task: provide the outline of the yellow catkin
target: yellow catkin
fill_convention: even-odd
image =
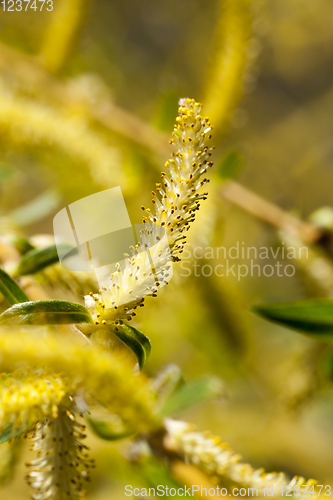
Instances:
[[[41,373],[30,371],[15,372],[8,376],[4,374],[0,376],[0,433],[4,431],[8,426],[12,426],[11,432],[15,435],[15,430],[22,427],[29,428],[47,416],[55,416],[57,413],[57,406],[66,394],[66,384],[60,377],[43,372]]]
[[[84,480],[89,480],[89,469],[95,464],[89,458],[86,446],[81,442],[85,437],[85,427],[76,421],[72,404],[68,401],[60,405],[58,416],[38,425],[33,441],[32,450],[37,452],[37,458],[28,463],[29,471],[26,478],[32,489],[32,498],[36,500],[53,499],[70,499],[74,500],[81,499],[84,494]]]
[[[221,17],[217,28],[214,51],[204,90],[203,102],[206,110],[214,124],[219,129],[225,127],[228,123],[232,113],[242,93],[244,75],[246,71],[249,61],[249,57],[248,46],[251,35],[251,15],[250,6],[253,0],[221,0]]]
[[[80,387],[87,391],[112,411],[120,416],[128,426],[135,431],[151,428],[160,425],[153,412],[154,398],[148,383],[142,374],[133,375],[131,363],[125,359],[120,359],[96,345],[85,347],[78,343],[70,337],[62,337],[51,335],[43,336],[39,333],[25,333],[18,331],[14,333],[11,329],[3,328],[0,332],[0,352],[2,353],[0,363],[0,370],[11,371],[18,364],[27,364],[33,368],[46,366],[51,370],[66,374],[66,379],[72,391]]]
[[[53,108],[23,97],[15,96],[0,84],[0,136],[4,136],[14,143],[24,147],[39,146],[55,149],[65,153],[74,161],[78,163],[84,163],[90,167],[91,177],[98,183],[104,184],[106,178],[119,179],[119,155],[116,149],[106,144],[96,133],[89,129],[87,122],[80,116],[68,116]]]
[[[156,296],[159,286],[168,282],[170,271],[170,261],[179,261],[185,244],[186,234],[194,220],[201,201],[206,199],[208,193],[200,190],[209,181],[204,175],[213,164],[210,160],[213,148],[209,144],[211,137],[212,126],[209,119],[201,115],[202,105],[193,99],[184,98],[179,101],[179,112],[170,143],[176,147],[176,151],[165,165],[165,171],[161,175],[161,181],[152,192],[152,209],[141,207],[144,212],[143,223],[147,228],[141,232],[141,241],[137,248],[130,248],[131,256],[125,254],[125,265],[122,269],[118,264],[117,271],[110,276],[110,287],[104,287],[100,294],[92,294],[86,297],[86,305],[94,316],[95,326],[104,325],[103,321],[116,327],[119,322],[131,320],[135,310],[143,304],[143,297],[147,295]],[[88,333],[93,329],[88,326],[83,332]],[[146,247],[150,252],[150,259],[147,255]],[[151,261],[154,265],[154,273],[152,272]]]
[[[59,264],[54,264],[53,266],[45,267],[36,277],[39,283],[43,285],[46,289],[48,288],[57,290],[62,289],[65,291],[69,291],[73,293],[75,297],[81,296],[86,294],[94,288],[97,289],[96,282],[93,281],[91,274],[84,272],[77,273],[73,271],[67,270]]]
[[[71,48],[72,43],[77,31],[80,26],[81,21],[84,11],[84,0],[53,0],[53,8],[52,15],[48,16],[50,22],[46,27],[45,35],[40,52],[39,57],[44,67],[50,71],[55,72],[62,66]]]
[[[183,456],[186,461],[197,466],[205,472],[218,478],[223,482],[228,481],[237,486],[245,488],[257,488],[259,496],[265,496],[264,488],[272,488],[274,497],[281,497],[281,486],[284,492],[289,488],[300,492],[303,498],[306,497],[306,488],[317,484],[316,480],[311,479],[307,481],[302,477],[295,476],[290,482],[283,472],[277,473],[276,472],[266,473],[263,468],[255,469],[249,464],[241,462],[241,456],[233,452],[226,443],[222,443],[222,441],[208,432],[203,433],[197,432],[189,423],[167,419],[165,424],[167,432],[166,442],[166,446],[171,449],[176,450]]]

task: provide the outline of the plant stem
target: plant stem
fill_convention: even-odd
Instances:
[[[315,225],[305,222],[293,215],[285,211],[276,205],[268,201],[236,182],[230,181],[222,188],[221,192],[222,196],[243,209],[260,220],[268,223],[278,229],[282,230],[291,235],[296,236],[305,243],[311,244],[317,242],[322,235],[321,229]]]

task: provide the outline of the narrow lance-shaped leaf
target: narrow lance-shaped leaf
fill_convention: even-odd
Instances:
[[[72,324],[87,323],[92,323],[93,321],[90,313],[83,305],[61,300],[43,300],[39,301],[34,301],[17,304],[13,306],[0,315],[0,324],[8,325],[11,324],[40,325]]]
[[[12,304],[16,304],[30,301],[29,298],[20,286],[2,269],[0,267],[0,291],[7,300]]]
[[[135,328],[128,325],[123,324],[117,326],[117,331],[113,330],[113,333],[123,342],[136,354],[140,368],[142,368],[146,362],[150,353],[151,349],[151,345],[149,339],[141,332]]]
[[[133,430],[127,429],[124,425],[120,418],[116,415],[110,415],[98,416],[90,415],[86,417],[86,418],[91,428],[97,436],[105,440],[112,441],[123,439],[133,434]]]
[[[32,430],[34,426],[31,426],[30,422],[25,424],[22,424],[19,428],[15,428],[13,424],[10,424],[0,431],[0,445],[12,438],[17,437],[26,432],[29,430]]]
[[[204,377],[190,382],[180,387],[180,389],[172,394],[164,403],[159,413],[162,417],[167,416],[174,416],[196,405],[213,398],[220,396],[224,393],[225,389],[223,382],[219,379],[214,377]]]
[[[54,213],[59,204],[61,200],[61,194],[56,190],[51,188],[45,191],[38,196],[32,200],[17,208],[10,213],[10,218],[16,221],[19,226],[22,227],[33,223]]]
[[[291,328],[317,339],[323,338],[333,340],[333,299],[327,298],[321,299],[313,299],[301,301],[261,304],[253,306],[252,310],[259,315],[278,324]]]
[[[159,485],[163,485],[165,489],[163,493],[169,491],[173,500],[184,500],[187,496],[187,494],[184,495],[184,485],[175,478],[167,463],[151,455],[142,456],[142,457],[134,463],[132,465],[131,470],[131,474],[136,473],[133,477],[134,481],[149,491],[149,488],[157,489]]]
[[[167,399],[175,392],[179,390],[179,388],[185,384],[185,381],[180,368],[176,364],[171,364],[162,370],[153,381],[153,389],[156,393],[158,397],[158,403],[162,406]]]
[[[68,244],[59,244],[58,247],[54,245],[41,249],[34,249],[28,252],[24,255],[19,263],[15,272],[16,276],[22,276],[26,275],[33,274],[59,261],[58,252],[59,250],[62,256],[63,255],[69,254],[73,255],[77,252],[76,248]]]
[[[20,235],[14,234],[8,234],[4,236],[5,241],[12,245],[17,249],[21,256],[28,252],[34,249],[35,247],[31,244],[29,240],[24,237]]]

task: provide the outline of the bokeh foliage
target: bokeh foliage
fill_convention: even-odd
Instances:
[[[304,221],[318,208],[332,205],[332,47],[333,3],[329,0],[218,1],[193,0],[157,2],[149,0],[127,2],[59,0],[53,13],[17,12],[0,14],[0,191],[1,224],[8,237],[20,227],[26,236],[52,232],[52,216],[64,205],[101,189],[121,185],[133,224],[140,221],[137,207],[149,201],[149,191],[170,152],[167,141],[180,95],[200,98],[215,125],[216,163],[235,150],[245,161],[236,181]],[[152,376],[169,363],[179,364],[186,380],[208,373],[221,377],[228,386],[229,399],[210,402],[185,412],[185,418],[220,435],[255,465],[318,478],[323,483],[332,481],[332,390],[327,367],[329,347],[253,316],[249,309],[251,303],[331,296],[332,253],[329,228],[324,238],[310,245],[310,259],[297,263],[298,271],[292,278],[247,277],[242,279],[196,276],[182,277],[180,268],[153,306],[145,309],[135,325],[149,336],[154,349],[145,369]],[[283,243],[297,245],[290,234],[283,233],[224,199],[222,178],[217,171],[211,175],[210,194],[189,237],[191,247],[230,247],[241,241],[250,247],[271,246],[276,248]],[[122,498],[123,484],[136,481],[144,486],[156,472],[156,464],[131,465],[120,460],[114,445],[92,439],[97,461],[104,465],[96,472],[89,498],[96,500],[111,496]],[[18,218],[35,199],[52,188],[55,197],[42,197],[43,203],[27,221]],[[42,283],[58,299],[64,298],[55,285],[57,269],[47,270]],[[25,486],[19,482],[4,488],[4,498],[25,498]],[[67,281],[73,301],[81,286]],[[223,263],[223,258],[213,258],[212,266]]]

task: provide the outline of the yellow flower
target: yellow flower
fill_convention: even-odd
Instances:
[[[110,276],[111,283],[109,287],[104,287],[99,294],[91,294],[85,298],[87,306],[93,315],[96,325],[112,324],[115,328],[124,321],[130,321],[135,314],[135,309],[143,305],[143,297],[147,295],[155,296],[159,286],[168,282],[171,261],[179,261],[185,244],[186,234],[195,218],[195,214],[200,206],[200,201],[206,199],[207,193],[199,193],[200,188],[209,181],[203,176],[213,164],[210,160],[213,148],[206,145],[211,138],[212,126],[209,119],[201,116],[201,104],[192,99],[180,99],[179,112],[170,142],[177,147],[177,152],[166,163],[167,172],[161,172],[162,182],[156,184],[156,192],[152,191],[154,209],[142,207],[146,214],[142,220],[147,227],[141,231],[141,241],[137,246],[130,249],[131,256],[125,254],[125,265],[122,270],[118,263],[116,272]],[[94,329],[89,326],[83,328],[86,334]],[[146,254],[149,248],[150,256]]]
[[[0,382],[0,432],[3,432],[8,426],[12,426],[12,432],[21,427],[28,428],[34,425],[45,417],[57,415],[57,406],[63,398],[66,392],[66,385],[62,378],[56,375],[52,375],[44,371],[24,370],[26,371],[17,371],[9,375],[5,374],[1,375]]]
[[[85,427],[76,422],[73,412],[73,406],[68,399],[68,403],[60,405],[58,417],[48,421],[44,424],[39,424],[33,442],[32,450],[37,451],[38,458],[27,464],[30,470],[27,476],[27,481],[33,489],[32,499],[37,500],[43,500],[47,498],[58,499],[80,499],[84,493],[83,480],[89,480],[88,471],[94,464],[93,460],[88,460],[87,447],[80,442],[85,438]]]
[[[57,373],[63,373],[67,384],[67,393],[73,393],[77,388],[82,388],[115,413],[119,414],[128,427],[135,431],[139,431],[158,426],[159,422],[153,412],[154,397],[146,378],[140,373],[133,376],[131,363],[122,356],[121,360],[97,345],[83,346],[70,337],[64,337],[59,342],[59,336],[53,335],[41,336],[39,331],[26,333],[9,331],[4,328],[0,332],[0,352],[5,353],[0,360],[0,369],[9,372],[18,364],[27,364],[32,368],[48,367],[48,370],[53,370]],[[18,400],[23,406],[16,407],[16,396],[11,396],[9,392],[4,392],[8,401],[13,400],[13,407],[16,415],[22,414],[24,418],[24,409],[25,401],[29,409],[29,398],[32,397],[31,412],[36,411],[32,408],[38,405],[38,413],[37,417],[41,418],[44,414],[50,414],[52,408],[54,389],[48,386],[48,381],[40,383],[42,387],[49,390],[47,398],[43,392],[39,393],[34,389],[36,382],[31,380],[30,393],[24,390],[24,398]],[[56,401],[59,402],[63,392],[56,391]],[[5,411],[6,418],[5,423],[10,419],[10,408]]]
[[[296,476],[289,482],[283,473],[266,473],[263,468],[255,469],[249,464],[241,462],[241,456],[233,452],[226,443],[222,443],[222,441],[208,432],[202,433],[195,431],[193,427],[188,423],[171,419],[166,419],[165,426],[167,431],[166,444],[169,449],[177,450],[183,456],[186,461],[195,465],[202,469],[206,473],[219,478],[222,482],[229,481],[234,485],[238,485],[245,488],[256,488],[260,496],[265,496],[264,489],[273,487],[274,496],[281,496],[281,486],[285,492],[288,487],[291,489],[295,488],[295,492],[300,491],[303,497],[306,496],[306,488],[317,483],[312,479],[306,481],[304,478]]]

